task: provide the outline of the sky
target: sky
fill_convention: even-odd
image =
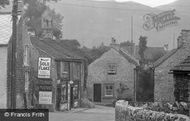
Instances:
[[[177,0],[95,0],[98,1],[111,1],[122,2],[131,1],[140,3],[151,7],[156,7],[162,5],[169,4]]]

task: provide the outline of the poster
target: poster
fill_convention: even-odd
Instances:
[[[51,64],[51,58],[44,58],[40,57],[39,59],[38,66],[38,78],[50,78],[50,74]]]
[[[39,91],[39,104],[52,104],[52,92],[50,91]]]

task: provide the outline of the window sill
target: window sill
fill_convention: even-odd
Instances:
[[[110,99],[114,98],[114,96],[103,96],[103,99]]]

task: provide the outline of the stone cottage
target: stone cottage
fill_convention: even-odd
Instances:
[[[7,57],[8,59],[7,54],[8,42],[10,39],[12,30],[11,21],[11,14],[9,13],[0,13],[0,34],[1,32],[0,37],[0,75],[1,73],[0,78],[0,98],[1,96],[0,101],[0,108],[7,108]]]
[[[154,92],[154,101],[175,101],[174,90],[175,81],[174,80],[174,76],[171,72],[174,68],[176,66],[183,62],[189,55],[190,57],[190,30],[183,30],[182,29],[181,34],[178,38],[178,45],[177,49],[172,50],[168,53],[162,57],[154,63],[155,72],[154,85],[155,83]]]
[[[46,16],[43,16],[43,25],[48,24],[45,28],[42,25],[42,30],[44,29],[45,31],[41,37],[37,37],[32,33],[28,31],[28,28],[25,24],[25,19],[21,18],[19,22],[18,29],[17,53],[16,68],[16,108],[46,108],[51,111],[60,110],[68,110],[74,107],[80,106],[80,99],[82,98],[85,85],[85,66],[86,60],[77,53],[77,54],[63,44],[52,36],[52,22],[50,22],[54,20],[49,20],[49,14],[46,21]],[[11,56],[8,56],[8,72],[11,70]],[[12,41],[9,41],[8,55],[11,55],[11,46]],[[9,108],[12,103],[10,99],[11,98],[11,94],[8,95],[9,103]],[[8,83],[10,83],[11,75],[8,73]],[[11,88],[9,84],[8,89]],[[48,28],[48,32],[46,31]]]
[[[88,66],[88,71],[87,88],[87,92],[88,98],[94,102],[109,103],[111,103],[118,98],[122,99],[133,100],[134,98],[134,68],[138,65],[138,61],[126,51],[124,49],[120,48],[119,44],[117,44],[115,39],[112,39],[112,43],[110,45],[111,49],[103,54],[103,55]]]
[[[174,96],[176,101],[183,102],[189,102],[190,104],[190,57],[189,55],[186,59],[179,64],[177,65],[172,69],[171,70],[173,74],[174,80]]]

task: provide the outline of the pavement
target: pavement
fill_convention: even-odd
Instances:
[[[95,108],[88,109],[86,108],[80,108],[72,109],[71,111],[59,112],[51,112],[49,115],[49,121],[114,121],[115,119],[115,108],[111,107],[102,106],[96,105]]]

